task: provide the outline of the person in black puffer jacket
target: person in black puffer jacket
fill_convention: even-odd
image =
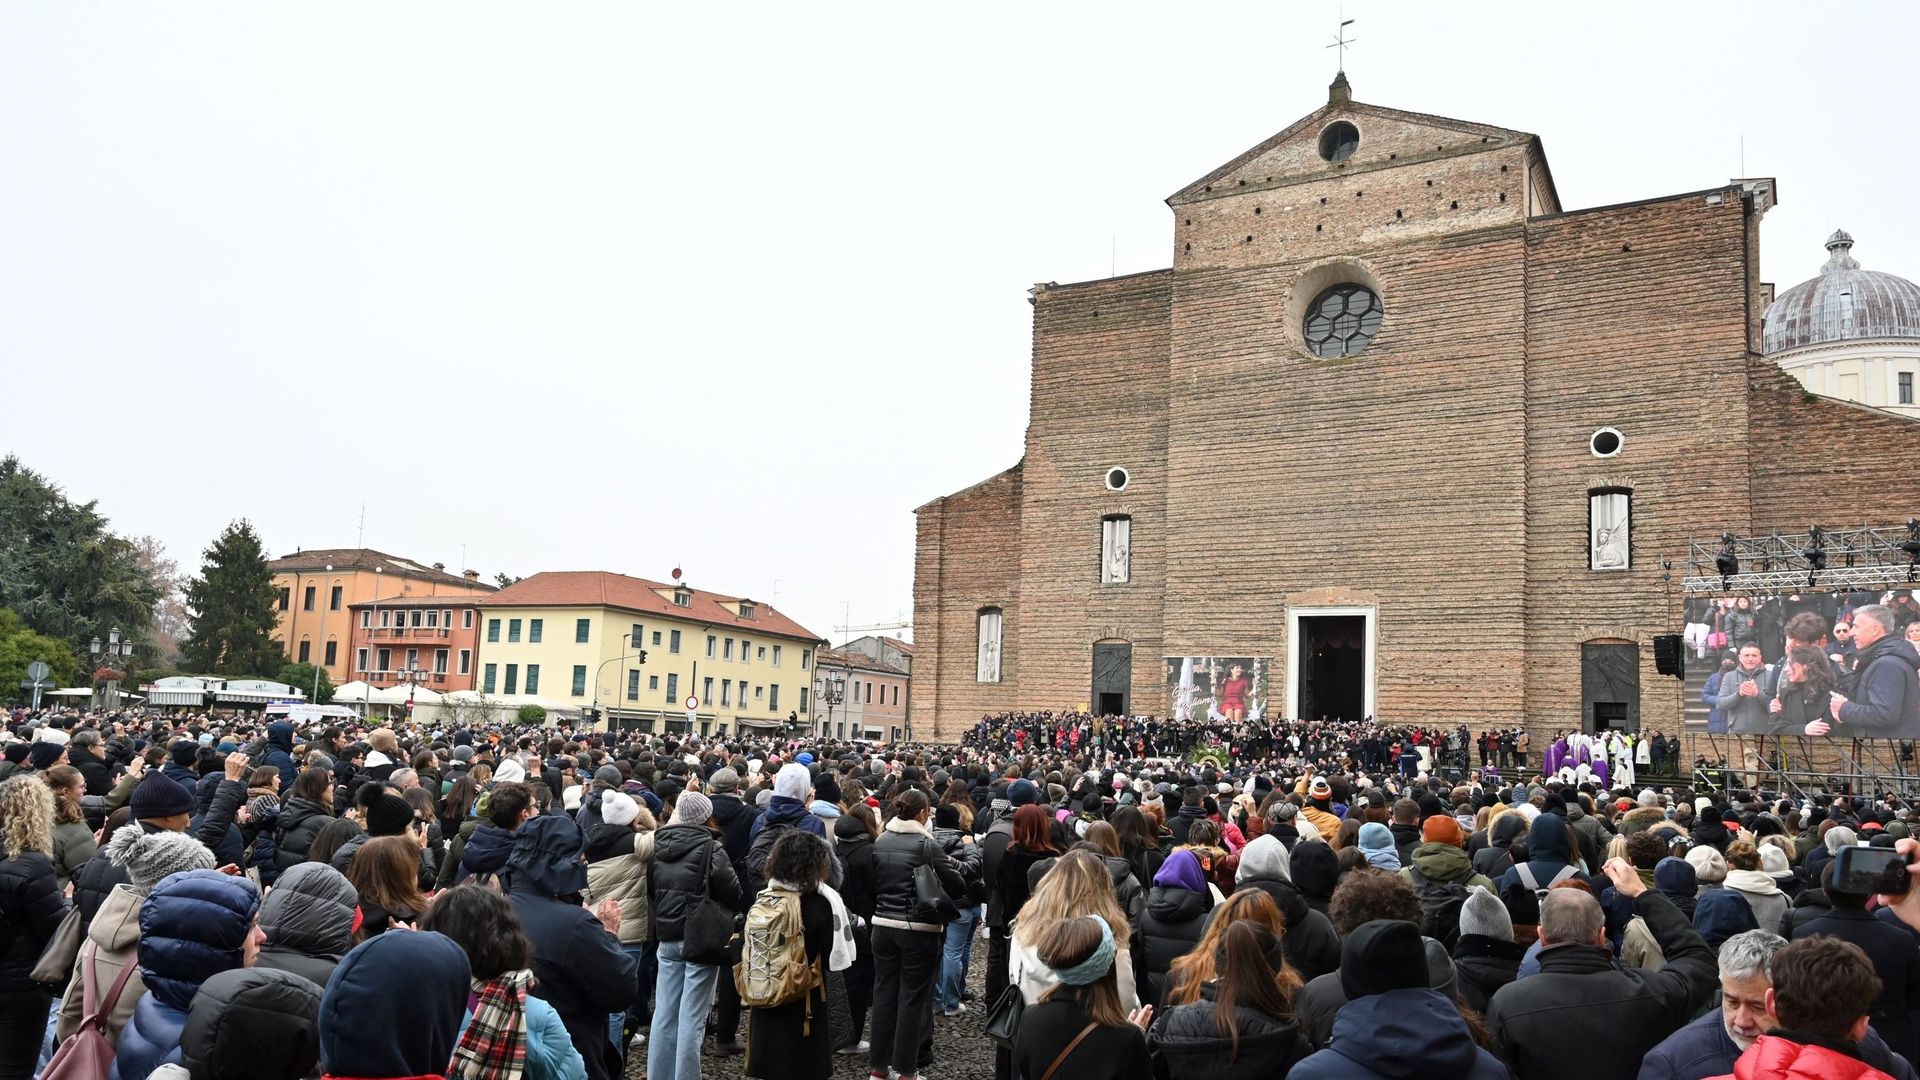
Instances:
[[[266,938],[255,966],[291,972],[324,986],[345,954],[352,948],[358,901],[354,887],[339,871],[320,863],[304,863],[290,869],[263,900],[257,921]]]
[[[648,1050],[648,1075],[666,1080],[697,1080],[700,1073],[700,1047],[720,972],[719,966],[690,959],[685,954],[687,917],[704,898],[737,910],[741,899],[741,885],[718,835],[711,827],[713,811],[708,797],[688,790],[677,797],[669,824],[656,831],[650,883],[658,942],[654,1019]]]
[[[320,829],[333,820],[331,801],[333,789],[331,776],[325,769],[311,768],[300,772],[281,807],[275,827],[276,868],[282,873],[305,860]]]
[[[836,857],[844,869],[841,895],[854,925],[852,929],[856,952],[854,962],[842,974],[848,997],[853,1044],[857,1045],[871,1006],[874,978],[871,922],[875,911],[875,884],[877,871],[873,843],[877,827],[871,808],[861,802],[835,821]]]
[[[1149,1037],[1171,1080],[1259,1080],[1282,1075],[1313,1051],[1292,1015],[1290,996],[1299,987],[1296,979],[1286,975],[1281,942],[1266,925],[1244,919],[1227,928],[1218,959],[1219,977],[1200,986],[1200,1000],[1168,1010],[1154,1024]]]
[[[1150,889],[1140,927],[1143,956],[1142,966],[1147,976],[1147,986],[1143,988],[1143,1003],[1156,1003],[1162,1000],[1168,971],[1175,959],[1189,952],[1204,934],[1213,903],[1203,869],[1193,851],[1181,850],[1173,853],[1162,866]]]
[[[890,1067],[905,1080],[917,1078],[920,1047],[931,1018],[931,1004],[940,962],[945,922],[919,906],[914,875],[921,866],[932,866],[942,890],[956,907],[967,902],[966,882],[931,834],[928,825],[932,804],[925,792],[908,787],[894,798],[893,813],[874,845],[876,876],[874,931],[875,983],[869,1057],[870,1072],[883,1073]]]
[[[26,1077],[33,1073],[52,998],[28,977],[67,910],[51,856],[54,804],[53,790],[36,775],[19,775],[0,784],[0,874],[0,926],[5,927],[6,950],[0,956],[0,1075]]]
[[[187,1076],[199,1080],[298,1080],[311,1072],[318,1061],[319,1013],[324,987],[289,972],[256,968],[241,968],[221,972],[207,979],[193,998],[180,1037],[180,1064],[163,1066],[152,1075],[156,1080]]]
[[[1285,921],[1284,948],[1286,958],[1305,980],[1337,970],[1341,943],[1328,917],[1310,907],[1301,892],[1292,884],[1289,852],[1278,838],[1269,834],[1256,838],[1241,851],[1236,877],[1236,892],[1255,889],[1267,892],[1280,910]]]

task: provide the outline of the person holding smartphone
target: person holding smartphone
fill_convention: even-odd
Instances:
[[[1843,846],[1821,871],[1821,886],[1833,910],[1791,929],[1795,941],[1823,934],[1853,943],[1866,953],[1882,986],[1867,1011],[1873,1027],[1895,1051],[1912,1061],[1920,1049],[1920,947],[1915,946],[1920,912],[1915,912],[1911,867],[1904,864],[1920,847],[1911,840],[1900,840],[1894,850],[1861,846]],[[1867,903],[1876,893],[1892,903],[1886,915],[1867,912]]]

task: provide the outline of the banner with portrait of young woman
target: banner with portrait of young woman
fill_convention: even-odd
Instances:
[[[1166,657],[1166,679],[1169,705],[1167,715],[1173,719],[1235,723],[1266,719],[1268,711],[1268,675],[1272,660],[1266,658],[1210,656]]]

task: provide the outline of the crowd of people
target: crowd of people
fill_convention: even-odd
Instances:
[[[1617,748],[1569,734],[1522,780],[1472,768],[1467,729],[1306,723],[1253,728],[1037,714],[985,718],[963,744],[878,746],[777,736],[715,739],[533,728],[301,727],[247,716],[12,715],[0,774],[0,1077],[346,1078],[698,1078],[704,1055],[738,1055],[748,1077],[810,1080],[862,1059],[872,1080],[914,1079],[976,1049],[955,1044],[938,1019],[984,1009],[1001,1079],[1456,1076],[1481,1078],[1913,1077],[1920,1041],[1920,907],[1909,806],[1899,795],[1784,798],[1766,791],[1695,791],[1592,770]],[[1868,888],[1838,869],[1855,846],[1893,849],[1896,867]]]

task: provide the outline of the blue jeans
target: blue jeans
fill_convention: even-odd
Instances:
[[[657,954],[658,967],[651,1037],[648,1044],[648,1075],[651,1080],[697,1080],[700,1075],[700,1056],[706,1018],[713,1003],[719,968],[715,966],[688,963],[682,959],[683,942],[659,942]]]
[[[976,905],[960,909],[960,917],[946,926],[943,952],[935,997],[935,1006],[943,1011],[959,1005],[970,961],[972,944],[976,928],[983,915],[983,906]]]
[[[625,1058],[626,1048],[623,1033],[629,1017],[634,1017],[636,1030],[643,1025],[650,1014],[650,1000],[657,976],[655,951],[657,942],[647,942],[622,945],[623,951],[639,960],[639,984],[633,1005],[627,1011],[611,1014],[609,1022],[609,1038]]]

